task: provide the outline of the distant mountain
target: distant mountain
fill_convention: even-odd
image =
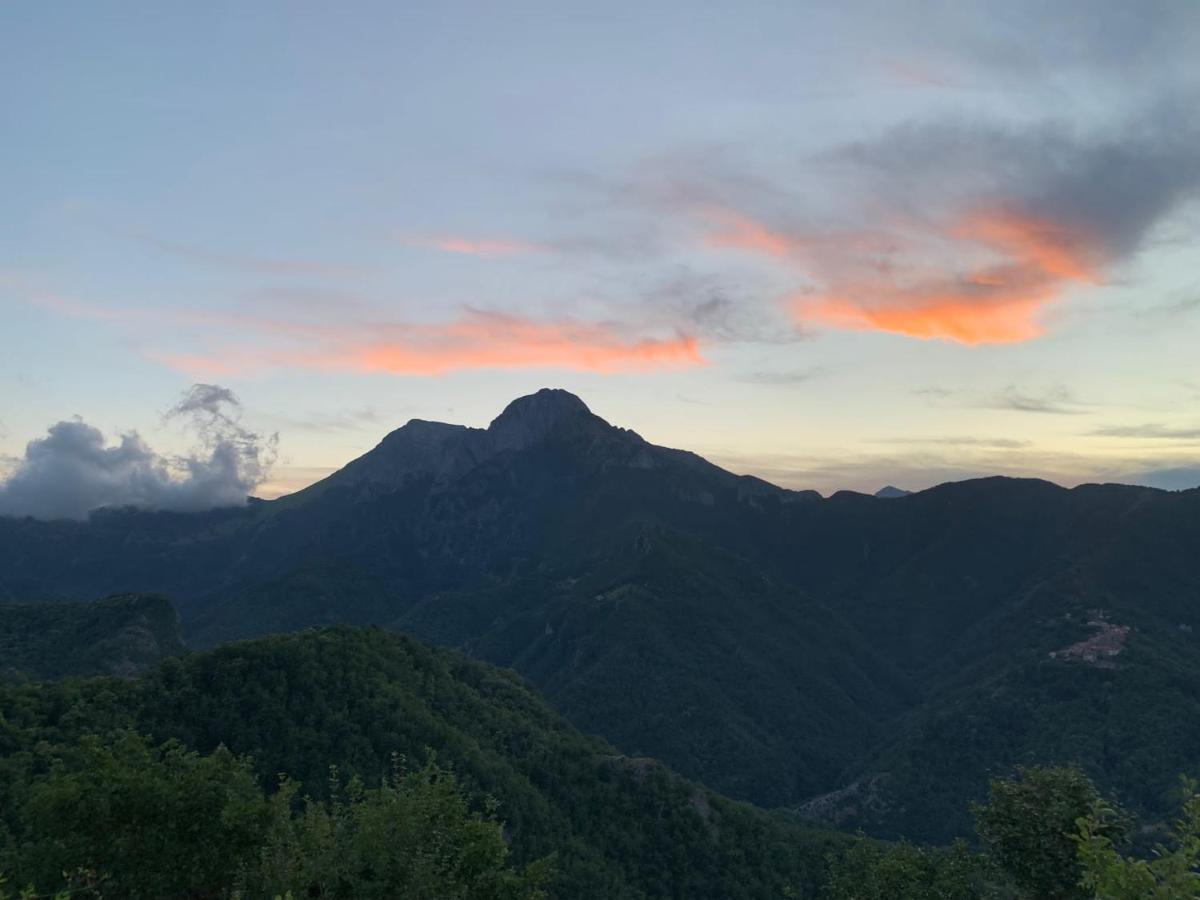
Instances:
[[[0,679],[17,680],[60,678],[70,676],[115,675],[130,676],[167,657],[184,652],[177,615],[167,599],[157,595],[125,595],[94,602],[30,605],[0,605]]]
[[[173,738],[205,754],[222,744],[238,754],[250,754],[263,783],[274,783],[280,772],[302,781],[305,791],[321,796],[329,780],[329,765],[337,765],[343,777],[359,776],[370,786],[392,769],[395,753],[405,768],[418,766],[432,754],[463,783],[478,810],[493,805],[519,864],[554,854],[553,897],[565,900],[649,900],[653,898],[748,898],[814,895],[827,851],[844,843],[833,836],[731,801],[679,777],[653,759],[624,756],[599,739],[584,736],[553,711],[517,675],[380,630],[339,627],[241,643],[167,662],[135,680],[106,679],[0,688],[0,709],[17,713],[5,721],[0,753],[0,825],[57,753],[67,755],[82,736],[131,729],[160,741]],[[0,860],[18,835],[0,827]],[[196,828],[212,828],[217,823],[195,822]]]
[[[891,485],[888,485],[875,492],[874,496],[881,499],[894,499],[904,497],[911,495],[911,491],[904,490]]]
[[[747,491],[792,494],[749,476],[734,476],[690,453],[650,445],[634,432],[612,426],[592,413],[579,397],[559,389],[544,389],[511,402],[486,430],[414,419],[385,437],[377,447],[324,480],[276,503],[289,509],[310,502],[332,490],[345,489],[362,496],[376,496],[400,491],[426,479],[441,488],[467,477],[483,467],[547,443],[570,442],[588,458],[592,466],[655,470],[680,466],[723,484],[739,484]]]
[[[0,599],[77,597],[132,590],[165,591],[178,600],[185,636],[198,646],[323,623],[382,623],[521,671],[581,729],[603,735],[628,754],[653,756],[727,794],[771,806],[792,806],[884,832],[942,839],[963,831],[964,802],[980,795],[990,772],[1017,762],[1078,757],[1098,779],[1152,813],[1171,807],[1163,800],[1179,771],[1200,771],[1200,747],[1188,730],[1152,725],[1171,721],[1170,702],[1152,697],[1122,711],[1104,706],[1148,684],[1173,685],[1163,696],[1187,698],[1200,658],[1187,629],[1199,629],[1200,490],[1173,493],[1112,484],[1066,489],[1040,480],[993,478],[941,485],[894,502],[847,491],[826,499],[725,471],[688,452],[658,447],[593,415],[579,399],[559,390],[514,400],[487,429],[414,421],[386,436],[375,449],[303,492],[243,509],[194,514],[104,511],[84,523],[0,519]],[[1107,669],[1052,653],[1089,640],[1099,613],[1128,631],[1125,646]],[[1159,764],[1126,768],[1140,731],[1156,735]],[[954,785],[951,799],[934,785]]]

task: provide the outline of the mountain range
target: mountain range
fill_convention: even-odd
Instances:
[[[545,389],[514,401],[485,429],[414,420],[387,435],[376,448],[312,487],[276,500],[193,514],[104,509],[83,522],[0,519],[0,601],[30,604],[138,591],[168,594],[178,607],[184,638],[195,647],[327,624],[379,624],[520,671],[570,722],[632,756],[653,757],[727,795],[884,835],[944,840],[970,831],[966,802],[983,794],[988,776],[1021,763],[1077,761],[1130,805],[1153,816],[1170,808],[1177,773],[1200,770],[1200,564],[1200,490],[1173,493],[1123,485],[1086,485],[1070,490],[1038,480],[993,478],[946,484],[914,494],[792,491],[724,470],[689,452],[659,447],[594,415],[578,397]]]

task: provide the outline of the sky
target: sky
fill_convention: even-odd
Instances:
[[[0,474],[0,512],[69,515],[110,501],[189,509],[247,491],[270,497],[302,487],[364,452],[411,417],[484,426],[513,398],[545,386],[568,388],[613,424],[792,488],[875,490],[888,482],[909,489],[988,474],[1194,487],[1200,479],[1200,2],[793,2],[686,3],[102,2],[83,6],[50,0],[0,5]]]

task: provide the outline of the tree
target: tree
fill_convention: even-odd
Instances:
[[[1091,896],[1081,884],[1083,873],[1074,837],[1077,819],[1088,816],[1100,798],[1094,785],[1078,767],[1020,767],[1015,778],[1000,778],[991,780],[988,803],[973,808],[977,823],[977,832],[998,867],[1010,877],[1015,885],[1033,900],[1091,900]],[[1124,816],[1113,807],[1111,816],[1097,826],[1109,840],[1119,840],[1124,834]]]
[[[256,868],[246,876],[241,893],[251,897],[287,896],[355,900],[388,900],[399,896],[415,900],[537,900],[545,895],[540,888],[549,878],[549,863],[540,860],[519,874],[507,865],[508,851],[500,825],[491,817],[470,811],[451,774],[432,763],[405,774],[396,761],[392,775],[378,789],[366,790],[356,779],[343,786],[335,768],[332,772],[330,800],[319,802],[307,798],[298,816],[290,812],[298,786],[285,780],[272,799],[273,823]]]
[[[70,900],[71,896],[71,892],[66,890],[58,892],[52,895],[40,895],[31,887],[21,890],[15,896],[8,893],[6,889],[7,879],[0,873],[0,900]]]
[[[132,732],[120,732],[110,744],[91,735],[53,761],[48,776],[31,784],[19,813],[23,836],[11,868],[22,884],[31,883],[43,892],[66,887],[79,896],[99,895],[126,898],[211,897],[230,887],[239,867],[264,840],[271,810],[248,764],[222,747],[206,756],[187,751],[175,740],[156,747]]]
[[[1181,815],[1172,832],[1170,846],[1160,844],[1155,848],[1152,859],[1145,860],[1124,856],[1117,849],[1110,835],[1115,811],[1101,801],[1096,801],[1087,815],[1079,819],[1076,840],[1082,871],[1082,884],[1096,900],[1194,900],[1200,896],[1200,797],[1196,781],[1183,779],[1185,797]]]
[[[12,836],[0,825],[0,866],[27,888],[11,899],[0,877],[0,900],[52,900],[99,897],[126,900],[310,897],[353,900],[540,900],[550,867],[544,859],[517,873],[508,864],[508,847],[491,809],[486,815],[471,811],[451,774],[431,762],[413,773],[394,772],[379,788],[367,791],[357,779],[343,785],[334,772],[329,800],[298,799],[299,785],[285,778],[273,796],[266,797],[248,762],[221,747],[206,756],[187,751],[175,740],[155,747],[145,738],[125,730],[108,743],[93,734],[52,750],[44,775],[31,773],[21,792]]]
[[[957,842],[948,849],[922,847],[905,841],[890,845],[861,837],[852,847],[840,856],[831,856],[826,894],[829,900],[974,900],[981,896],[982,861],[972,854],[963,842]]]

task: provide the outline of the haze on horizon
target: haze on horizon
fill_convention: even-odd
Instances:
[[[1186,2],[921,3],[860,3],[610,4],[589,11],[552,3],[399,5],[113,3],[81,13],[65,4],[13,4],[0,9],[0,182],[7,207],[0,225],[0,385],[0,511],[55,507],[44,485],[179,509],[295,490],[344,464],[411,417],[485,426],[512,398],[548,386],[568,388],[609,422],[791,488],[875,490],[888,482],[910,489],[988,473],[1042,477],[1062,483],[1125,481],[1175,489],[1200,486],[1200,63],[1200,5]]]

